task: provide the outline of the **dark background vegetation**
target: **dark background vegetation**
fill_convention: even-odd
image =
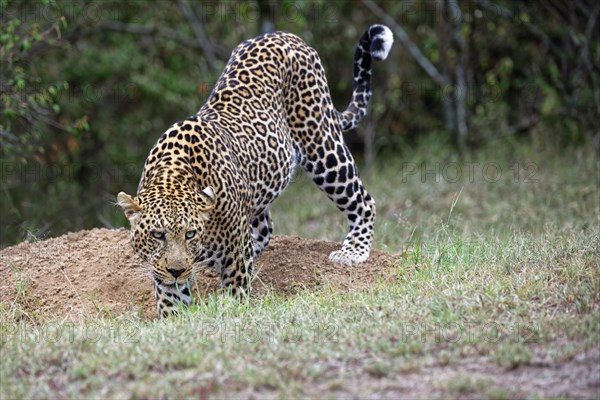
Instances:
[[[285,30],[298,34],[321,54],[336,107],[343,110],[351,95],[353,46],[369,24],[384,22],[394,30],[396,43],[388,60],[375,66],[371,112],[358,130],[347,135],[348,142],[364,167],[410,152],[411,143],[429,134],[448,139],[448,152],[464,156],[504,139],[529,143],[556,143],[557,147],[585,147],[598,152],[600,111],[600,5],[594,0],[555,0],[532,2],[499,0],[331,1],[167,1],[121,0],[14,1],[0,0],[0,218],[0,248],[23,240],[52,236],[89,227],[125,225],[125,219],[113,204],[117,191],[135,192],[145,156],[156,139],[170,124],[196,112],[207,98],[232,49],[243,40],[271,30]]]

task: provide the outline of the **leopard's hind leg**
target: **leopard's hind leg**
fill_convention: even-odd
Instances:
[[[342,140],[335,144],[335,150],[326,155],[324,159],[317,158],[305,160],[304,168],[315,183],[334,203],[338,209],[344,213],[348,221],[349,231],[340,249],[331,253],[329,259],[335,262],[348,265],[360,263],[368,259],[374,233],[374,224],[376,212],[375,202],[371,195],[367,192],[358,174],[358,171],[350,152]]]
[[[288,120],[293,140],[300,146],[302,153],[301,164],[312,179],[345,215],[349,226],[349,230],[340,249],[330,254],[330,259],[335,262],[351,265],[368,260],[374,233],[375,201],[364,187],[352,156],[344,141],[342,132],[354,128],[366,114],[369,100],[371,96],[371,68],[372,60],[385,60],[394,41],[390,29],[382,25],[373,25],[362,36],[356,48],[354,62],[353,97],[345,111],[339,113],[333,107],[325,75],[317,54],[311,49],[306,50],[307,60],[300,60],[299,64],[313,65],[313,72],[299,78],[297,84],[289,88],[289,97],[287,110]]]
[[[260,255],[269,243],[273,232],[273,225],[270,213],[270,210],[267,209],[258,215],[254,216],[251,223],[252,227],[252,235],[254,255],[255,257]]]

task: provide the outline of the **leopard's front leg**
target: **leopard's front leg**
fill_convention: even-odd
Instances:
[[[229,247],[229,251],[227,251],[221,263],[222,267],[221,272],[221,286],[223,290],[230,292],[233,296],[242,300],[248,297],[251,292],[251,281],[253,269],[254,253],[251,232],[247,231],[239,240],[235,240]]]
[[[191,291],[193,278],[189,278],[183,285],[163,285],[155,280],[154,283],[155,296],[158,314],[159,318],[164,318],[173,315],[178,315],[180,307],[188,307],[191,303]]]

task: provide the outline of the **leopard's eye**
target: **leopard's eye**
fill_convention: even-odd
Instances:
[[[195,237],[196,233],[196,231],[194,230],[189,230],[191,231],[187,231],[185,235],[186,239],[190,240],[191,239]]]
[[[155,230],[151,233],[154,238],[158,240],[164,240],[166,236],[166,233],[163,231],[157,231]]]

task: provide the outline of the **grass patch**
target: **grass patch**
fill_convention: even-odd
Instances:
[[[476,395],[494,398],[569,395],[561,390],[539,393],[539,388],[497,383],[497,379],[510,378],[511,371],[549,362],[556,368],[570,362],[576,355],[596,350],[600,339],[600,241],[598,191],[599,160],[579,150],[566,150],[559,154],[508,145],[481,150],[467,165],[426,142],[402,160],[388,160],[364,175],[365,184],[379,203],[375,248],[391,252],[402,252],[402,262],[394,266],[396,278],[365,291],[335,292],[326,287],[285,298],[272,294],[242,304],[216,294],[175,318],[164,321],[143,321],[135,315],[114,316],[99,310],[96,318],[75,324],[55,319],[34,323],[18,314],[19,304],[0,304],[1,398],[47,397],[124,397],[128,398],[253,396],[290,397],[308,396],[349,397],[373,397],[388,382],[411,376],[418,381],[449,368],[459,368],[470,360],[482,360],[477,374],[463,373],[457,377],[440,378],[431,389],[411,388],[413,397]],[[340,240],[345,232],[345,220],[305,178],[298,178],[273,210],[276,233]],[[20,301],[27,301],[26,279],[14,271]],[[492,175],[490,164],[500,168],[502,175]],[[460,180],[450,168],[463,170]],[[463,172],[473,167],[472,179]]]

